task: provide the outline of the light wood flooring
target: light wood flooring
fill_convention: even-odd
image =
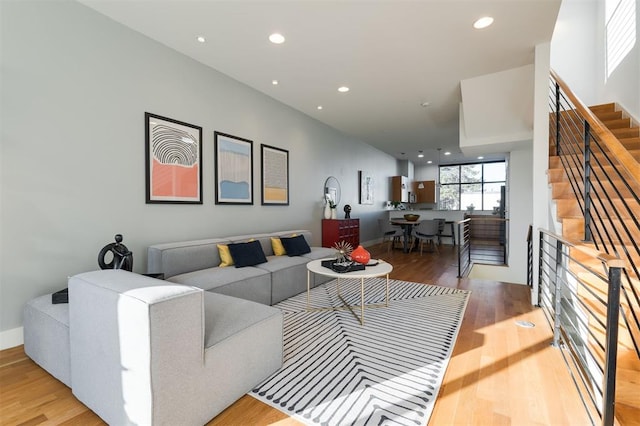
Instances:
[[[439,253],[407,254],[395,250],[388,254],[385,247],[379,246],[369,248],[374,258],[383,258],[395,266],[390,278],[472,290],[471,296],[451,359],[429,425],[585,425],[590,424],[559,352],[550,346],[551,331],[541,311],[530,304],[527,286],[484,280],[458,279],[455,252],[452,246],[442,245]],[[69,389],[40,368],[24,355],[22,347],[0,351],[0,425],[83,425],[104,424],[99,418],[73,397]],[[208,424],[211,425],[298,425],[295,420],[249,396],[244,396]],[[523,328],[516,325],[517,319],[535,323],[535,328]]]

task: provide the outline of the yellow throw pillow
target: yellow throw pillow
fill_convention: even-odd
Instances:
[[[219,251],[219,255],[221,260],[219,267],[225,267],[234,265],[234,262],[229,249],[228,245],[220,244],[217,245]]]
[[[279,256],[286,255],[286,252],[284,248],[280,239],[281,238],[275,237],[271,237],[272,249],[273,249],[274,255]]]

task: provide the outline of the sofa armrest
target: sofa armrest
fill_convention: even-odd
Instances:
[[[204,353],[204,330],[203,293],[201,289],[174,284],[122,270],[105,270],[85,273],[69,278],[69,307],[71,362],[71,382],[74,395],[110,424],[155,424],[158,410],[155,389],[178,389],[185,386],[185,381],[196,366],[202,365]]]

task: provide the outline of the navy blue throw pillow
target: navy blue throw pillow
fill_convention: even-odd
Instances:
[[[262,249],[260,242],[256,240],[251,242],[230,244],[228,245],[231,256],[233,259],[235,267],[239,268],[247,266],[253,266],[258,264],[267,262],[267,260]]]
[[[298,236],[287,238],[280,238],[287,255],[291,257],[293,256],[297,256],[311,252],[311,250],[303,235],[298,235]]]

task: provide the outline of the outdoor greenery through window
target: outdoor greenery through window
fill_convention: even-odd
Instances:
[[[500,204],[501,188],[506,182],[506,162],[497,162],[453,165],[439,166],[440,194],[440,208],[446,210],[467,210],[471,205],[476,210],[492,210]]]

